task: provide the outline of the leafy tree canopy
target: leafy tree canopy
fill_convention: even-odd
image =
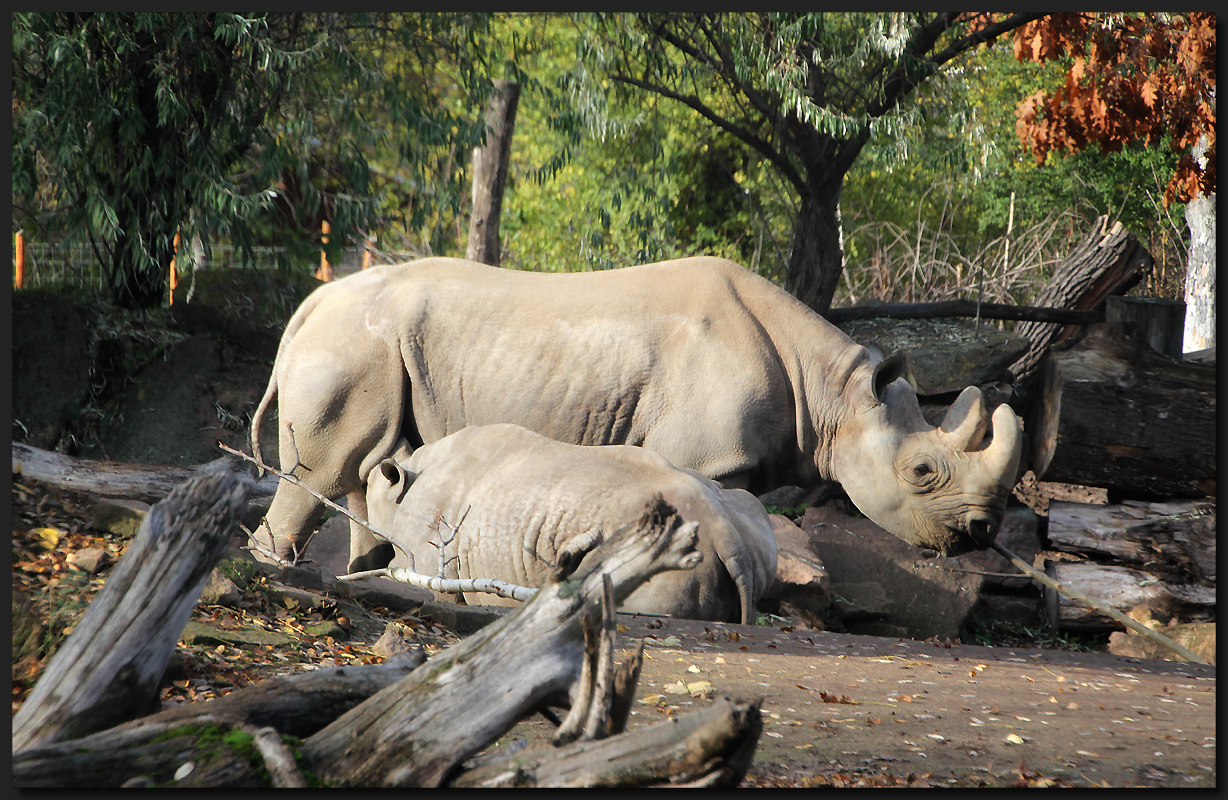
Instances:
[[[16,211],[32,226],[55,229],[89,241],[108,268],[109,282],[120,303],[145,307],[161,303],[176,233],[231,239],[249,250],[271,208],[302,225],[325,216],[333,221],[333,247],[369,227],[377,204],[367,154],[380,150],[398,156],[402,182],[417,190],[411,215],[420,220],[436,203],[454,203],[460,192],[450,177],[431,174],[436,150],[451,148],[463,157],[485,134],[478,115],[452,111],[481,102],[484,87],[481,38],[489,17],[457,14],[24,13],[13,15],[13,193]]]

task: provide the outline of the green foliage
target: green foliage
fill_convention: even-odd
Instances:
[[[441,207],[455,212],[463,192],[462,170],[453,168],[485,134],[480,118],[470,111],[481,101],[484,87],[481,41],[489,17],[453,14],[405,14],[27,13],[14,15],[14,203],[22,224],[36,231],[89,241],[109,268],[110,285],[124,304],[146,306],[161,303],[177,230],[185,239],[230,240],[249,251],[254,242],[299,243],[291,259],[320,247],[300,234],[327,218],[333,226],[327,248],[334,251],[373,225],[376,209],[398,208],[396,194],[373,180],[367,155],[397,158],[396,180],[409,187],[400,204],[407,226],[419,226]]]
[[[961,635],[961,640],[967,643],[991,647],[1021,647],[1078,652],[1106,652],[1108,641],[1108,633],[1079,633],[1055,629],[1045,620],[1030,625],[997,620],[975,622]]]

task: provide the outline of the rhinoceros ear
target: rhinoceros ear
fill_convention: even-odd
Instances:
[[[404,492],[413,481],[413,475],[404,470],[396,460],[391,458],[386,458],[378,464],[369,479],[372,488],[382,497],[393,503],[399,502]]]
[[[906,357],[902,350],[878,362],[875,366],[871,382],[874,399],[878,402],[883,402],[882,398],[887,387],[897,379],[904,376],[906,372]]]

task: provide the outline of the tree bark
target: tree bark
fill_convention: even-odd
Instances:
[[[463,762],[494,741],[520,719],[547,705],[572,704],[574,713],[588,713],[575,685],[587,663],[581,634],[582,616],[591,615],[603,592],[603,572],[610,574],[612,603],[617,604],[652,575],[665,569],[693,568],[696,560],[694,523],[683,524],[672,508],[660,501],[634,523],[623,528],[601,546],[597,566],[582,574],[570,575],[584,553],[572,554],[535,596],[509,614],[431,660],[412,675],[353,710],[303,742],[303,754],[320,779],[339,785],[396,786],[441,786]]]
[[[1213,365],[1164,358],[1130,336],[1116,323],[1095,326],[1083,340],[1066,350],[1054,354],[1061,383],[1060,413],[1053,455],[1044,476],[1048,481],[1106,488],[1112,497],[1157,500],[1179,497],[1197,498],[1213,493],[1217,470],[1216,413],[1216,371]]]
[[[1139,282],[1146,271],[1151,269],[1154,261],[1146,248],[1118,222],[1110,225],[1108,216],[1102,216],[1094,222],[1089,233],[1054,271],[1054,276],[1037,297],[1036,306],[1090,311],[1098,309],[1110,294],[1123,294]],[[1030,387],[1032,375],[1047,347],[1068,338],[1076,332],[1078,326],[1046,322],[1025,322],[1015,328],[1015,333],[1030,340],[1031,348],[1011,368],[1019,385],[1025,390]]]
[[[1216,251],[1216,217],[1215,194],[1210,195],[1198,197],[1187,204],[1185,214],[1191,237],[1185,287],[1185,299],[1187,310],[1184,334],[1183,351],[1190,352],[1216,347],[1215,301]]]
[[[216,470],[226,470],[238,475],[244,474],[241,461],[225,456],[207,464],[192,467],[148,466],[77,458],[14,442],[12,446],[12,472],[58,488],[112,498],[134,499],[152,503],[167,497],[174,488],[190,478],[208,474]],[[266,475],[250,486],[250,497],[271,497],[276,491],[277,477]]]
[[[1125,567],[1087,563],[1049,561],[1045,571],[1048,576],[1062,585],[1074,589],[1112,609],[1124,614],[1144,604],[1165,610],[1184,621],[1206,621],[1215,617],[1215,588],[1208,586],[1166,583],[1150,573]],[[1121,625],[1107,616],[1046,587],[1045,592],[1045,607],[1051,623],[1055,628],[1086,631],[1120,629]]]
[[[1122,505],[1098,505],[1050,500],[1048,520],[1048,540],[1053,549],[1094,556],[1108,556],[1171,579],[1214,583],[1216,579],[1216,516],[1214,502],[1196,501],[1164,503],[1128,502]]]
[[[488,131],[485,145],[474,150],[473,165],[472,209],[466,255],[467,259],[499,267],[501,256],[499,226],[520,86],[514,81],[496,80],[486,116]]]
[[[246,506],[250,483],[225,470],[197,475],[176,488],[166,499],[151,508],[138,533],[100,591],[51,662],[12,723],[13,752],[87,735],[157,710],[160,683],[170,657],[208,575],[223,554]]]
[[[461,774],[452,785],[467,788],[518,787],[572,788],[680,786],[731,787],[739,784],[749,767],[762,727],[759,702],[735,701],[723,696],[707,708],[609,739],[578,742],[567,747],[524,750],[506,759]]]

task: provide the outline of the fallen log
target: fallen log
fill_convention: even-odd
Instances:
[[[1054,353],[1060,386],[1060,410],[1051,456],[1043,477],[1048,481],[1102,487],[1110,491],[1110,497],[1158,500],[1173,498],[1199,498],[1211,492],[1217,470],[1216,370],[1213,365],[1164,358],[1130,335],[1120,323],[1107,323],[1091,328],[1085,338],[1071,347]]]
[[[460,775],[451,785],[459,788],[528,787],[573,788],[680,786],[691,787],[729,787],[738,785],[749,767],[762,725],[758,700],[754,703],[721,697],[708,707],[622,736],[596,741],[581,741],[563,748],[541,747],[523,750],[505,759],[485,765]]]
[[[823,316],[829,321],[837,325],[853,320],[876,319],[930,319],[958,317],[1042,322],[1069,325],[1088,325],[1105,321],[1105,315],[1101,312],[983,302],[967,299],[923,303],[886,303],[875,305],[862,305],[829,309]]]
[[[63,645],[52,658],[39,682],[12,721],[12,752],[87,735],[158,710],[160,683],[171,655],[207,577],[225,551],[246,505],[251,482],[226,469],[195,475],[151,508],[134,539]]]
[[[572,741],[570,753],[583,753],[586,743],[605,738],[612,753],[624,753],[624,768],[630,776],[655,775],[667,783],[671,776],[691,785],[733,785],[743,778],[758,737],[758,701],[732,706],[746,721],[730,737],[697,732],[714,730],[707,717],[694,723],[673,721],[628,733],[623,731],[634,693],[643,648],[617,666],[614,662],[614,607],[643,581],[664,569],[693,568],[698,561],[695,523],[684,523],[670,506],[658,500],[640,518],[599,544],[594,566],[583,573],[572,574],[587,553],[577,551],[562,559],[551,579],[524,605],[367,699],[303,742],[301,763],[324,781],[338,785],[441,785],[467,760],[524,717],[554,704],[571,706],[559,729],[556,742]],[[257,727],[252,703],[235,700],[230,708],[220,700],[155,717],[61,745],[48,736],[19,752],[16,785],[69,786],[77,776],[89,775],[92,787],[122,784],[131,787],[169,783],[178,786],[302,786],[305,782],[276,725]],[[683,732],[692,731],[676,769],[660,768],[661,753]],[[643,736],[663,744],[649,752],[634,746]],[[191,544],[165,535],[158,541],[185,547]],[[164,628],[182,629],[183,620],[167,619]],[[160,520],[164,504],[158,504],[149,516]],[[599,769],[604,780],[617,785],[617,777]],[[165,503],[172,504],[185,493],[177,489]],[[264,696],[255,686],[247,699]]]
[[[1183,582],[1216,582],[1216,516],[1214,503],[1209,501],[1155,502],[1128,501],[1120,505],[1098,505],[1050,500],[1047,536],[1051,547],[1060,551],[1097,556],[1109,556],[1154,573],[1181,578]]]
[[[1053,580],[1080,593],[1102,605],[1123,614],[1142,605],[1166,609],[1174,616],[1185,622],[1212,620],[1215,612],[1215,590],[1213,586],[1170,584],[1147,572],[1125,567],[1099,564],[1049,561],[1044,572]],[[1070,630],[1113,630],[1122,627],[1119,621],[1046,587],[1044,601],[1047,615],[1054,628]]]
[[[126,498],[152,503],[163,499],[177,486],[190,478],[223,469],[238,474],[245,474],[241,461],[225,456],[207,464],[187,467],[139,465],[77,458],[14,442],[12,446],[12,472],[55,487],[110,498]],[[268,475],[251,485],[250,497],[270,497],[276,492],[277,478]]]
[[[77,788],[172,783],[180,787],[260,786],[256,766],[241,758],[208,757],[227,736],[241,749],[248,736],[257,741],[256,733],[275,725],[279,734],[303,737],[319,730],[346,711],[408,675],[425,661],[421,650],[388,659],[384,664],[341,667],[269,679],[208,702],[188,703],[84,737],[15,753],[13,759],[14,785],[24,788]],[[203,766],[176,781],[174,775],[185,762]]]

